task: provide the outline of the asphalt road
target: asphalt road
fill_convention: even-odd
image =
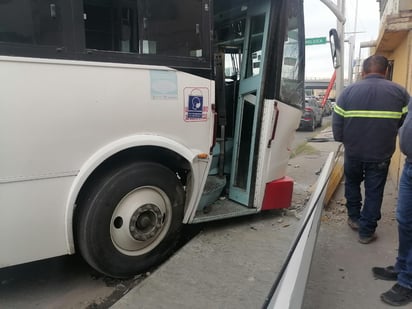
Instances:
[[[150,275],[150,270],[146,273],[137,275],[133,278],[127,280],[115,279],[102,275],[90,267],[78,254],[68,256],[63,256],[6,268],[0,269],[0,309],[38,308],[63,309],[70,308],[83,309],[100,309],[109,308],[130,290]],[[202,225],[191,225],[184,228],[184,236],[181,241],[180,247],[189,241],[201,230]]]

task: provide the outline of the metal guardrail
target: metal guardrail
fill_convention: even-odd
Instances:
[[[331,151],[323,167],[317,182],[317,185],[308,203],[304,219],[299,228],[280,272],[270,291],[262,307],[265,309],[297,309],[301,308],[304,296],[307,281],[318,234],[320,225],[320,219],[323,207],[323,201],[325,197],[326,189],[332,170],[334,153]]]

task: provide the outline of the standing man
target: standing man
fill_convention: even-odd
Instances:
[[[389,291],[381,294],[381,299],[386,303],[396,306],[406,305],[412,301],[412,141],[412,100],[409,104],[409,111],[404,123],[400,130],[400,146],[402,151],[406,156],[405,164],[403,170],[400,180],[396,216],[398,224],[398,229],[399,243],[398,254],[395,266],[389,266],[384,268],[380,267],[375,267],[371,269],[376,278],[381,279],[398,281]]]
[[[397,133],[407,111],[407,106],[410,96],[404,88],[390,81],[385,78],[388,65],[388,61],[384,56],[374,55],[364,60],[362,74],[363,80],[350,85],[341,94],[334,109],[332,127],[335,140],[343,143],[345,150],[344,167],[346,204],[348,215],[348,225],[359,233],[359,243],[367,244],[376,239],[375,229],[381,217],[381,207],[386,180],[391,157],[395,149]],[[362,208],[362,197],[360,185],[364,181],[365,197]]]

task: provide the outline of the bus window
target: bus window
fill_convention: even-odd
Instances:
[[[114,1],[102,1],[84,0],[84,7],[85,32],[86,40],[86,48],[91,49],[110,51],[129,52],[138,52],[138,18],[137,1],[131,1],[122,0]]]
[[[253,71],[253,75],[258,75],[260,72],[261,55],[261,51],[259,51],[254,53],[253,52],[252,57]]]
[[[17,43],[48,46],[61,46],[63,41],[62,36],[62,21],[60,17],[60,9],[59,1],[54,1],[52,5],[48,0],[18,0],[14,1],[0,1],[0,42]]]
[[[144,0],[142,39],[140,43],[141,53],[146,54],[152,54],[172,56],[197,57],[202,57],[202,51],[200,31],[202,16],[202,1],[184,0],[173,0],[169,1],[159,0]]]
[[[289,12],[287,32],[285,37],[281,76],[280,99],[289,104],[301,107],[304,101],[303,81],[304,51],[300,49],[301,44],[298,43],[303,39],[303,27],[301,24],[303,19],[299,14],[299,5],[298,1],[288,1],[289,8]]]
[[[240,65],[242,57],[242,51],[239,47],[238,49],[234,48],[233,50],[225,51],[225,77],[226,79],[237,80],[240,78]]]
[[[140,1],[126,0],[98,1],[94,0],[84,0],[84,11],[86,42],[86,48],[107,51],[127,52],[170,56],[203,57],[201,42],[202,4],[200,0],[196,1],[190,0],[173,0],[165,2],[161,0],[144,0]]]
[[[265,22],[265,14],[259,15],[251,18],[251,34],[249,46],[249,50],[251,57],[249,57],[247,66],[246,71],[246,77],[249,77],[257,75],[260,73],[260,66],[262,49],[263,41],[263,34]]]

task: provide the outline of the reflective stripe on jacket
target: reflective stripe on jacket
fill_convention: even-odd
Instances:
[[[400,119],[408,112],[406,105],[401,112],[386,111],[372,110],[351,110],[347,111],[340,107],[336,105],[334,111],[339,115],[345,118],[357,117],[360,118],[375,118]]]

